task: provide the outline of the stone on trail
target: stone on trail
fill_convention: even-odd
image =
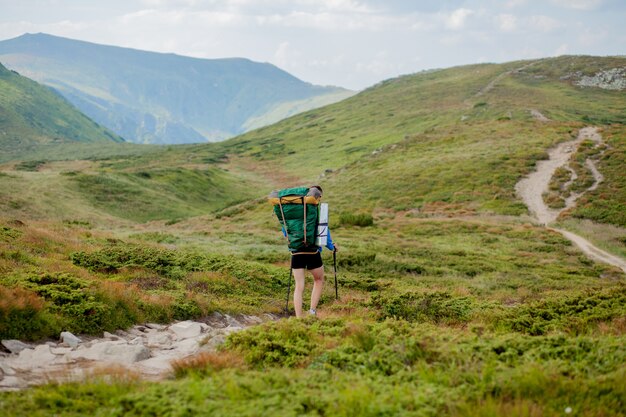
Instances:
[[[34,349],[26,349],[20,352],[19,356],[12,363],[12,368],[25,370],[38,368],[42,368],[53,363],[57,356],[51,352],[50,346],[44,344],[36,346]]]
[[[103,334],[103,338],[108,339],[117,340],[121,339],[120,336],[115,335],[106,331],[104,331]]]
[[[23,350],[26,349],[32,348],[32,347],[18,340],[2,340],[1,343],[4,347],[12,353],[17,354]]]
[[[172,343],[172,348],[176,351],[184,355],[185,356],[190,355],[196,353],[199,349],[199,345],[198,341],[194,339],[189,338]]]
[[[69,347],[51,347],[51,353],[52,353],[56,355],[64,355],[73,351],[73,348]]]
[[[150,358],[151,354],[149,349],[142,345],[130,345],[124,342],[116,341],[107,341],[94,344],[87,349],[72,352],[67,355],[74,359],[81,359],[107,362],[129,364]]]
[[[205,344],[203,344],[200,350],[203,351],[208,351],[212,352],[216,351],[218,347],[224,343],[226,338],[223,334],[217,334],[209,339]]]
[[[171,334],[163,332],[148,335],[147,340],[147,346],[152,347],[158,347],[169,346],[172,342],[172,338]]]
[[[8,364],[4,364],[0,362],[0,369],[5,376],[11,376],[16,374],[15,370],[12,369]]]
[[[170,331],[174,332],[179,340],[190,338],[198,337],[202,332],[202,328],[200,323],[189,321],[182,321],[184,322],[175,323],[169,327]]]
[[[23,381],[19,378],[11,376],[8,376],[0,380],[0,387],[4,389],[13,389],[17,390],[18,388],[22,387],[23,383]]]
[[[63,332],[59,335],[63,343],[73,348],[77,347],[82,341],[82,340],[71,333],[69,332]]]
[[[156,330],[164,330],[167,326],[159,324],[153,323],[146,323],[145,326],[151,329]]]

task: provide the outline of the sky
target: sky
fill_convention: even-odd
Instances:
[[[29,33],[44,33],[97,43],[204,58],[244,57],[258,62],[269,62],[303,80],[314,84],[339,86],[355,90],[363,89],[386,79],[423,70],[486,62],[502,62],[567,54],[626,55],[626,0],[436,0],[430,1],[376,0],[39,0],[0,0],[0,41]]]

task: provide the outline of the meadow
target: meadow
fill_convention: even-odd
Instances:
[[[119,370],[79,383],[50,384],[0,395],[0,413],[12,415],[177,416],[205,415],[348,416],[624,416],[626,392],[626,286],[622,270],[592,261],[558,233],[534,224],[513,188],[555,144],[572,139],[589,122],[601,126],[607,149],[596,162],[606,181],[559,219],[559,227],[579,232],[614,254],[626,253],[626,232],[622,218],[626,197],[621,170],[626,141],[623,123],[624,93],[582,89],[561,78],[577,71],[592,75],[601,69],[624,65],[624,58],[567,57],[550,60],[459,67],[388,80],[344,101],[299,115],[220,144],[179,146],[89,159],[82,148],[79,161],[69,154],[37,163],[38,157],[4,164],[0,176],[3,215],[0,224],[0,338],[39,340],[58,337],[60,329],[95,335],[136,323],[197,319],[216,311],[234,314],[281,313],[284,307],[289,259],[278,223],[264,197],[273,189],[294,184],[320,183],[331,206],[331,232],[338,244],[339,301],[334,299],[332,255],[323,251],[328,281],[319,308],[319,319],[282,318],[233,334],[219,350],[176,361],[170,379],[155,383]],[[536,121],[529,110],[537,109],[552,121]]]

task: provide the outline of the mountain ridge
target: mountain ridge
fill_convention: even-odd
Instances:
[[[258,63],[245,58],[206,59],[97,44],[44,34],[28,34],[0,42],[0,57],[10,68],[38,81],[53,87],[88,116],[132,142],[139,143],[189,143],[219,140],[242,133],[248,120],[261,117],[283,103],[336,94],[337,100],[352,94],[348,90],[332,87],[313,86],[269,63]]]

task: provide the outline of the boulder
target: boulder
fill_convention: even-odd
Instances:
[[[108,362],[114,363],[129,364],[150,358],[151,354],[149,349],[142,345],[130,345],[126,342],[114,341],[106,341],[94,344],[87,349],[79,350],[72,352],[68,355],[73,359],[81,359]]]
[[[32,348],[32,347],[18,340],[2,340],[0,343],[10,352],[13,354],[17,354],[21,352],[22,350]]]
[[[120,336],[115,335],[111,333],[104,331],[103,334],[103,338],[113,340],[117,340],[121,339]]]
[[[51,347],[50,351],[55,355],[65,355],[73,351],[73,348],[69,347]]]
[[[185,321],[177,323],[170,326],[169,329],[171,331],[176,335],[178,340],[180,340],[197,337],[202,334],[202,328],[200,324],[196,322],[190,321]]]
[[[172,347],[174,351],[180,353],[180,357],[187,356],[198,352],[200,346],[198,340],[189,338],[172,343]]]
[[[41,369],[53,363],[57,356],[51,352],[50,346],[44,344],[36,346],[34,349],[26,349],[22,350],[17,358],[13,362],[11,366],[15,369],[27,370],[32,369]]]
[[[212,352],[216,351],[218,347],[224,343],[226,338],[223,334],[217,334],[209,339],[208,341],[201,346],[200,350],[203,351],[207,351]]]
[[[137,364],[144,372],[149,374],[156,375],[171,371],[172,368],[171,365],[172,358],[167,356],[159,356],[147,359],[137,363]]]
[[[146,323],[145,326],[151,329],[156,330],[162,330],[166,329],[167,326],[159,324],[153,323]]]
[[[23,383],[19,378],[12,376],[8,376],[0,380],[0,386],[4,389],[16,389],[22,387]]]
[[[69,332],[63,332],[60,334],[61,342],[73,348],[77,347],[82,341],[82,340],[71,333]]]
[[[172,341],[172,337],[170,333],[161,332],[157,333],[148,335],[147,342],[146,341],[147,346],[152,347],[165,347],[171,345]]]
[[[244,326],[244,325],[234,318],[232,316],[226,315],[226,320],[228,327],[243,328]]]
[[[0,369],[3,373],[5,376],[9,375],[11,376],[16,374],[15,370],[14,370],[8,365],[4,363],[0,362]]]

